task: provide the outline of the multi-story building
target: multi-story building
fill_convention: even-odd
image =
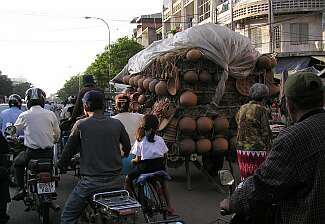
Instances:
[[[145,47],[146,47],[155,41],[161,39],[162,16],[161,13],[155,13],[157,14],[143,15],[135,18],[130,22],[132,23],[136,23],[137,27],[133,30],[134,36],[139,44],[141,44]]]
[[[216,23],[227,26],[240,33],[250,38],[256,49],[263,53],[275,53],[280,57],[305,56],[317,56],[318,60],[325,62],[325,57],[319,57],[319,55],[325,55],[325,0],[222,0],[164,0],[163,5],[163,37],[167,37],[170,32],[177,30],[183,30],[195,25],[210,22]]]

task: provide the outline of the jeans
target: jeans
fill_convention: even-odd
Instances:
[[[122,189],[123,184],[124,182],[122,176],[108,177],[97,177],[83,176],[79,181],[69,196],[66,202],[61,215],[61,224],[74,224],[78,223],[78,219],[82,212],[86,207],[88,203],[88,199],[95,193],[118,190]]]

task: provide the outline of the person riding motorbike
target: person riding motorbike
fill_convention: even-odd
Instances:
[[[77,223],[80,215],[87,204],[87,199],[94,193],[105,191],[111,191],[123,188],[123,179],[121,175],[122,164],[121,160],[120,143],[125,156],[128,156],[131,148],[129,137],[123,125],[118,119],[104,117],[104,93],[93,90],[86,93],[82,99],[84,111],[86,118],[80,119],[75,123],[61,157],[57,165],[61,170],[69,165],[73,155],[80,153],[80,170],[81,178],[70,195],[65,204],[61,217],[61,224],[68,224]]]
[[[60,115],[61,119],[69,119],[71,117],[75,103],[76,103],[76,97],[74,96],[70,96],[68,97],[68,101],[67,105],[64,106]]]
[[[77,119],[81,116],[83,115],[83,104],[82,100],[85,93],[91,90],[95,90],[100,92],[104,92],[103,91],[101,88],[97,87],[93,76],[91,75],[84,75],[83,78],[83,83],[84,87],[79,91],[76,102],[74,106],[70,121],[73,125]]]
[[[9,96],[9,100],[8,105],[9,103],[9,108],[2,111],[0,115],[0,125],[2,133],[4,134],[5,128],[6,128],[8,123],[13,124],[15,123],[19,115],[23,112],[21,109],[22,101],[21,97],[17,94],[13,94]],[[19,136],[22,133],[18,133]]]
[[[220,203],[220,207],[229,213],[234,213],[252,216],[256,214],[265,215],[276,205],[276,212],[272,214],[274,220],[268,222],[262,221],[256,223],[296,223],[307,224],[311,223],[316,224],[324,223],[325,217],[325,190],[324,186],[325,178],[325,111],[323,108],[324,88],[321,79],[316,74],[309,72],[299,72],[288,77],[284,90],[288,112],[294,124],[282,130],[272,144],[271,150],[263,164],[236,189],[229,199],[226,199]]]
[[[0,224],[3,224],[7,223],[10,217],[7,214],[7,205],[10,201],[9,184],[10,183],[9,176],[9,171],[10,163],[7,158],[2,158],[1,155],[10,153],[9,152],[9,148],[8,144],[3,136],[1,132],[0,133],[0,196]]]
[[[14,163],[16,174],[16,179],[18,187],[18,191],[13,199],[18,200],[22,199],[24,195],[24,171],[30,159],[37,158],[41,155],[47,158],[53,158],[53,144],[59,140],[60,132],[59,124],[55,114],[51,111],[44,109],[44,105],[46,96],[45,92],[39,88],[31,88],[26,91],[25,98],[27,104],[28,110],[20,114],[15,124],[17,131],[24,130],[24,145],[27,149],[22,152],[15,158]]]

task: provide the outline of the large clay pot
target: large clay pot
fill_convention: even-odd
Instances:
[[[137,91],[139,94],[143,94],[144,92],[145,91],[141,88],[139,87],[138,86]]]
[[[174,78],[170,78],[167,82],[167,89],[169,94],[173,96],[174,96],[178,93],[177,92],[180,88],[180,81]]]
[[[197,121],[197,129],[199,133],[203,134],[207,133],[211,131],[213,127],[213,122],[211,118],[207,117],[200,117]]]
[[[143,81],[143,87],[145,90],[149,90],[149,85],[150,83],[153,79],[149,77],[147,78]]]
[[[179,128],[181,131],[181,132],[190,134],[194,132],[196,129],[196,122],[193,118],[189,117],[184,117],[180,119],[178,124]]]
[[[201,139],[197,141],[196,144],[196,148],[198,153],[205,153],[209,152],[212,148],[212,144],[210,140],[208,139]]]
[[[266,55],[262,55],[257,59],[255,67],[259,70],[271,70],[272,68],[272,59],[271,61],[270,56]]]
[[[189,107],[196,106],[197,104],[198,99],[196,94],[191,91],[185,91],[185,92],[181,94],[180,99],[180,104],[185,107]]]
[[[129,84],[132,86],[134,86],[134,80],[135,76],[131,76],[129,80]]]
[[[137,82],[138,83],[138,87],[142,89],[143,89],[143,82],[145,79],[145,77],[141,77]]]
[[[208,82],[212,80],[212,76],[211,75],[208,71],[204,70],[200,72],[199,76],[199,80],[202,82]]]
[[[141,106],[142,105],[145,103],[146,99],[145,94],[144,96],[143,94],[139,96],[138,98],[138,102]]]
[[[214,152],[223,153],[227,151],[229,147],[228,141],[224,138],[216,138],[215,140],[214,138],[213,145],[213,150]]]
[[[195,61],[199,60],[202,56],[202,54],[200,50],[196,49],[192,49],[188,51],[186,55],[186,59],[190,61]]]
[[[123,83],[128,85],[129,83],[129,81],[131,77],[131,75],[127,75],[123,77]]]
[[[153,93],[154,91],[155,93],[155,86],[158,84],[159,80],[154,79],[150,82],[149,87],[149,91]]]
[[[159,81],[159,82],[155,87],[155,93],[160,96],[167,96],[168,94],[167,84],[166,81]]]
[[[187,82],[191,84],[193,84],[197,82],[198,80],[198,76],[196,72],[191,70],[192,71],[188,71],[184,74],[183,79]]]
[[[216,133],[222,133],[226,131],[229,127],[229,123],[227,119],[228,118],[221,117],[217,117],[219,118],[214,119],[214,129]]]
[[[196,148],[196,144],[194,140],[190,139],[183,139],[182,141],[181,139],[179,146],[180,146],[180,150],[182,154],[189,154],[194,153]]]
[[[134,86],[138,86],[138,80],[139,80],[143,77],[140,75],[136,75],[133,82],[134,82]]]

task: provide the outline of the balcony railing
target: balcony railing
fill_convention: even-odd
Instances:
[[[182,6],[182,4],[181,0],[179,0],[174,3],[173,4],[173,8],[172,6],[173,10],[172,9],[173,13],[174,14],[181,10]]]
[[[186,6],[195,0],[184,0],[183,4],[185,5],[183,6]]]

